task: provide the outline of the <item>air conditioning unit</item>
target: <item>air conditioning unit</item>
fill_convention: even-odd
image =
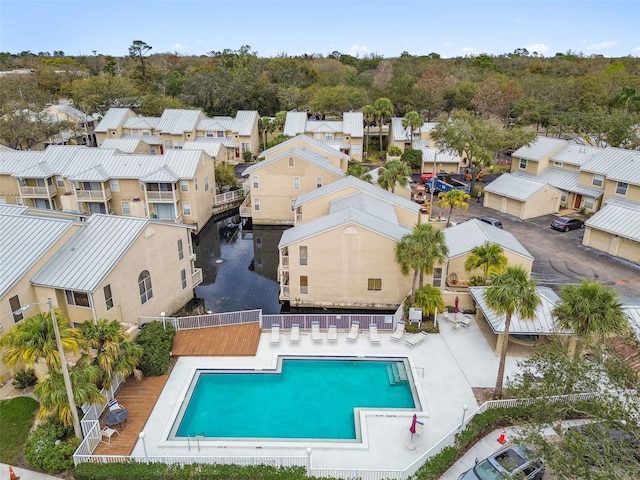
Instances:
[[[134,197],[133,200],[135,202],[140,201],[140,197]]]

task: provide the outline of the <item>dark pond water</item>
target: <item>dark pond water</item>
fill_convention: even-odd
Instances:
[[[248,309],[262,309],[264,314],[280,313],[281,306],[278,299],[279,287],[277,280],[278,252],[277,247],[284,229],[279,227],[252,227],[250,222],[244,226],[238,214],[221,219],[209,222],[194,241],[194,250],[197,256],[196,267],[203,269],[203,283],[196,288],[196,297],[204,301],[204,309],[215,313],[236,311]]]

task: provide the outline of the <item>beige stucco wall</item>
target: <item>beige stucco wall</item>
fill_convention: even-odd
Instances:
[[[483,276],[483,271],[480,269],[469,272],[466,271],[464,265],[469,255],[469,254],[459,256],[448,259],[448,262],[446,272],[448,276],[455,272],[459,283],[463,283],[467,282],[472,275]],[[509,266],[521,266],[529,273],[531,273],[533,259],[525,257],[515,252],[505,249],[503,253],[507,259]]]
[[[555,188],[547,185],[530,197],[524,202],[517,200],[486,192],[483,203],[484,206],[507,214],[512,215],[524,220],[558,212],[560,208],[560,201],[562,193]]]
[[[639,241],[617,236],[607,232],[586,226],[582,244],[600,251],[640,264],[640,243]]]
[[[604,185],[604,189],[603,200],[605,200],[612,196],[616,198],[620,198],[631,201],[640,202],[640,185],[628,184],[626,195],[621,195],[616,193],[617,186],[618,182],[606,179]]]
[[[346,172],[348,165],[348,160],[343,158],[337,150],[335,154],[330,153],[333,149],[330,148],[326,149],[322,149],[315,145],[305,142],[300,139],[295,139],[286,146],[280,143],[281,147],[277,146],[273,147],[273,152],[263,158],[268,159],[279,156],[284,152],[294,148],[303,148],[314,152],[328,159],[331,165],[337,167]]]
[[[11,204],[14,205],[18,204],[19,192],[19,187],[18,180],[3,172],[0,176],[0,197],[4,198],[7,204]]]
[[[534,175],[538,175],[541,171],[548,167],[548,159],[540,160],[542,161],[527,160],[527,168],[525,169],[520,168],[520,158],[513,157],[510,171],[511,173],[518,172],[523,172]]]
[[[299,306],[312,306],[392,309],[397,307],[411,288],[412,275],[403,276],[394,258],[394,250],[396,241],[354,224],[346,224],[337,228],[292,244],[288,246],[289,258],[290,297],[292,306],[299,299]],[[382,279],[382,291],[367,291],[369,277]],[[308,247],[308,265],[301,267],[299,259],[299,248],[302,244]],[[300,294],[300,275],[308,276],[309,294]]]

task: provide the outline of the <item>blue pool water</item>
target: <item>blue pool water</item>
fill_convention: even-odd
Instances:
[[[358,438],[354,408],[395,408],[412,409],[416,407],[410,384],[410,374],[403,374],[405,364],[401,360],[313,359],[282,359],[282,372],[219,373],[199,372],[194,379],[195,386],[177,427],[174,431],[174,438],[201,435],[207,437],[282,439],[328,439],[351,440]],[[397,369],[397,364],[401,364],[400,376]]]

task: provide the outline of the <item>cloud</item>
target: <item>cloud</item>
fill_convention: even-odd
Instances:
[[[187,48],[187,47],[179,43],[177,43],[172,47],[176,50],[183,50]]]
[[[549,49],[545,44],[539,43],[538,44],[534,44],[526,47],[527,51],[531,53],[535,52],[540,53],[544,53],[549,51]]]
[[[639,46],[635,48],[634,47],[633,51],[640,51],[640,46]]]
[[[472,53],[476,50],[474,48],[465,46],[465,47],[462,48],[462,51],[465,53]]]
[[[609,48],[614,46],[618,43],[617,41],[609,40],[610,41],[605,41],[595,44],[586,47],[587,50],[600,50]]]
[[[347,53],[350,55],[357,57],[361,55],[365,55],[369,53],[370,49],[366,46],[356,44],[351,46],[350,46]]]

